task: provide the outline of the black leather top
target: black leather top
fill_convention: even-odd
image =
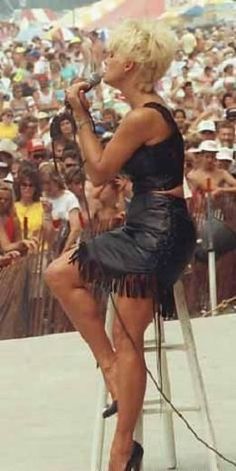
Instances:
[[[155,145],[143,145],[138,149],[135,152],[123,167],[121,172],[128,175],[131,179],[133,183],[133,188],[134,194],[145,193],[154,190],[169,190],[183,183],[184,161],[184,145],[182,136],[170,111],[164,106],[155,102],[149,102],[143,106],[155,109],[162,114],[163,118],[169,123],[172,133],[168,138]]]

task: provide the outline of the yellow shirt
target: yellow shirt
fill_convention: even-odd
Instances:
[[[13,123],[9,125],[7,125],[2,122],[0,122],[0,140],[5,139],[13,140],[17,137],[18,133],[18,128],[17,124]]]
[[[28,237],[31,238],[30,237],[39,235],[39,233],[42,227],[43,223],[43,208],[41,202],[34,202],[31,204],[27,206],[24,205],[20,202],[16,202],[15,207],[18,219],[19,219],[22,233],[24,232],[25,218],[27,218]]]

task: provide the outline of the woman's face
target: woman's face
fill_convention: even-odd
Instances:
[[[10,191],[4,189],[0,189],[0,215],[3,216],[7,214],[10,210],[12,199],[12,195],[11,197]]]
[[[62,121],[61,120],[60,127],[61,133],[65,136],[71,135],[72,133],[72,126],[70,121],[66,119]]]
[[[44,174],[42,178],[42,185],[43,193],[44,193],[46,197],[50,197],[54,198],[58,196],[59,196],[61,190],[60,189],[57,183],[52,180],[49,175]]]
[[[20,199],[25,203],[29,204],[33,202],[33,198],[35,190],[35,188],[31,180],[27,178],[24,178],[20,183]]]
[[[122,59],[122,56],[116,52],[110,51],[108,51],[107,54],[105,61],[105,70],[103,78],[104,82],[114,87],[118,87],[118,85],[123,78],[124,80],[124,71],[125,61],[123,57]]]
[[[2,120],[4,124],[9,125],[12,123],[13,119],[13,114],[9,109],[9,111],[5,113],[2,117]]]

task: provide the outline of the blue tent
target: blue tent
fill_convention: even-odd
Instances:
[[[196,5],[186,10],[181,16],[188,17],[195,17],[203,15],[204,11],[204,8],[198,5]]]
[[[43,28],[43,26],[40,26],[30,25],[18,33],[15,39],[16,41],[25,42],[30,42],[34,37],[39,36],[39,38],[42,34]]]

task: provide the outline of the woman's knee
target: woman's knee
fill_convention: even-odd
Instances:
[[[61,262],[60,263],[60,259],[57,259],[50,263],[50,264],[47,268],[44,274],[44,278],[46,283],[50,288],[55,290],[56,289],[60,288],[65,282],[65,268]]]

